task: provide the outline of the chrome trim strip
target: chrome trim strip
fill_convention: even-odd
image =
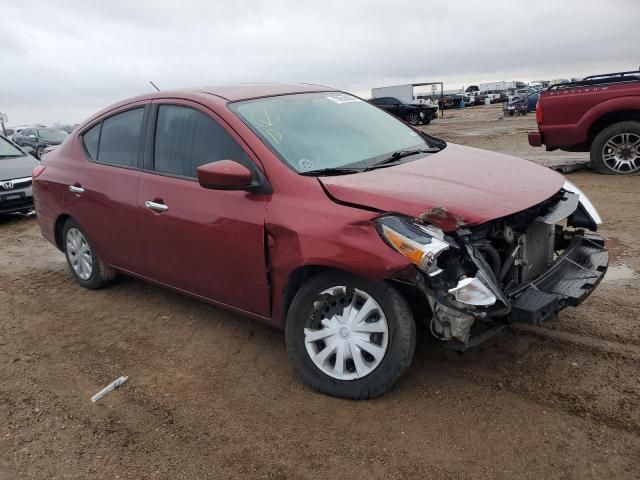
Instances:
[[[27,183],[32,181],[32,177],[30,176],[28,177],[26,177],[0,180],[0,182],[9,181],[10,181],[15,185],[21,183]]]

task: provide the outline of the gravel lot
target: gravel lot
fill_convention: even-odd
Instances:
[[[596,175],[585,170],[568,177],[588,193],[606,221],[602,229],[612,253],[612,269],[595,294],[578,309],[564,311],[557,320],[540,327],[520,328],[461,357],[428,339],[420,339],[412,368],[390,393],[370,401],[354,402],[318,395],[301,385],[289,364],[281,331],[127,277],[104,291],[85,291],[71,280],[63,255],[41,237],[36,220],[18,217],[0,218],[0,479],[29,478],[189,479],[208,478],[418,478],[443,479],[640,478],[640,216],[640,177],[619,178]],[[422,128],[449,141],[514,154],[545,163],[586,160],[583,154],[550,153],[528,147],[525,132],[535,126],[533,115],[497,120],[502,111],[494,106],[446,112],[446,118]],[[130,382],[95,405],[88,401],[92,394],[120,375],[130,375]]]

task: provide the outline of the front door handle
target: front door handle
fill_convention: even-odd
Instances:
[[[160,211],[166,211],[170,208],[168,206],[162,203],[158,203],[153,201],[145,201],[145,207],[146,207],[153,210]]]
[[[68,187],[70,192],[75,193],[81,193],[85,192],[85,189],[78,185],[71,185]]]

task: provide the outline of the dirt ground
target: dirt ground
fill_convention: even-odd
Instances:
[[[571,479],[640,478],[640,194],[640,179],[601,176],[585,170],[568,176],[594,200],[606,222],[602,228],[612,254],[612,268],[598,290],[580,308],[565,310],[557,320],[540,327],[521,328],[461,356],[427,339],[420,339],[412,368],[392,391],[375,400],[355,402],[319,395],[304,387],[295,375],[286,355],[283,332],[127,277],[104,291],[85,291],[71,280],[63,255],[41,238],[35,218],[10,217],[0,220],[0,478],[155,479],[244,478]],[[422,128],[449,141],[518,155],[545,163],[587,158],[579,154],[552,154],[528,147],[525,132],[536,124],[534,117],[501,119],[498,107],[477,107],[457,112],[446,111],[446,118]],[[89,397],[120,375],[129,375],[130,382],[95,405]]]

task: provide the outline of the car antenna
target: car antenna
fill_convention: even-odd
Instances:
[[[160,91],[160,89],[155,85],[153,81],[150,80],[149,82],[159,93]]]

